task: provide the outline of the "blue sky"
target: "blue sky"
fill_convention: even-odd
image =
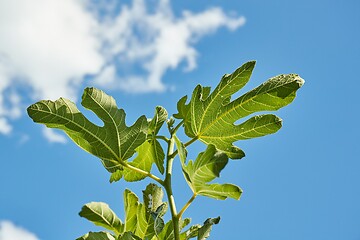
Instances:
[[[131,0],[115,4],[111,1],[101,4],[84,1],[33,1],[31,5],[22,0],[11,1],[0,0],[0,227],[0,240],[54,240],[73,239],[89,231],[98,229],[77,215],[83,204],[92,201],[105,201],[121,216],[123,216],[122,193],[125,188],[132,188],[139,196],[147,181],[136,184],[123,182],[108,184],[109,176],[97,159],[82,151],[58,132],[48,132],[27,117],[25,110],[28,105],[43,98],[55,99],[62,96],[78,101],[84,87],[92,85],[102,88],[115,97],[119,106],[127,111],[127,123],[131,124],[140,115],[152,116],[155,106],[162,105],[171,113],[175,113],[177,100],[185,94],[190,94],[197,84],[215,87],[222,75],[231,72],[247,60],[258,60],[250,83],[243,90],[249,90],[269,78],[282,73],[299,73],[306,82],[293,103],[277,113],[284,121],[283,127],[277,134],[236,144],[246,152],[246,158],[239,161],[231,161],[219,180],[240,185],[244,192],[240,201],[231,200],[219,201],[198,197],[185,215],[193,218],[193,223],[201,223],[208,217],[222,216],[220,224],[214,227],[210,239],[244,239],[249,240],[272,239],[282,240],[323,239],[360,239],[360,189],[358,185],[360,180],[358,108],[357,69],[360,61],[359,2],[354,0],[336,1],[291,1],[287,0],[269,1],[163,1],[153,0],[147,5]],[[179,207],[191,196],[181,176],[180,167],[175,164],[175,193]],[[195,152],[204,150],[203,144],[197,144],[189,149]]]

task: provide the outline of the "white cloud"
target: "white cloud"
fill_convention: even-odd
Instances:
[[[107,65],[97,77],[94,82],[98,85],[104,88],[112,88],[116,87],[128,91],[136,92],[163,91],[167,87],[162,83],[162,78],[166,70],[176,68],[183,60],[188,64],[185,70],[190,71],[196,67],[196,62],[197,52],[193,45],[204,35],[212,33],[220,27],[226,27],[233,31],[245,23],[245,17],[229,17],[219,8],[212,8],[196,14],[188,11],[184,11],[181,17],[175,17],[173,13],[168,0],[158,1],[158,5],[153,7],[152,11],[149,10],[144,0],[134,0],[131,6],[123,6],[119,14],[114,18],[105,20],[102,24],[102,34],[105,44],[105,51],[108,61]],[[121,65],[125,65],[124,70],[128,73],[124,76],[119,76],[114,70],[119,61]],[[137,72],[129,72],[129,70],[134,62],[139,65],[144,74],[140,74]]]
[[[21,227],[14,225],[12,222],[8,221],[1,221],[0,224],[0,240],[39,240],[39,238],[34,234]]]
[[[91,84],[110,89],[118,89],[131,92],[165,91],[167,88],[162,79],[167,70],[177,68],[182,61],[186,63],[185,71],[190,71],[196,68],[197,51],[194,46],[203,36],[213,33],[222,26],[234,31],[245,23],[244,17],[229,16],[220,8],[214,7],[195,14],[186,10],[179,16],[175,16],[168,0],[155,0],[148,4],[143,0],[133,0],[131,4],[119,6],[120,2],[113,0],[106,1],[106,4],[88,0],[32,0],[13,0],[0,2],[0,133],[7,134],[11,132],[11,120],[18,118],[24,107],[29,104],[25,99],[37,100],[42,99],[55,99],[61,96],[75,100],[79,89],[86,79],[92,79]],[[52,140],[63,142],[62,138],[48,131],[44,131],[45,136]],[[19,89],[27,89],[28,96],[19,93]]]
[[[35,0],[31,1],[23,0],[14,0],[10,1],[0,1],[0,118],[7,119],[14,116],[19,117],[19,108],[23,109],[17,98],[15,102],[5,96],[5,92],[18,87],[27,88],[29,96],[33,100],[42,98],[55,99],[62,96],[76,100],[78,88],[81,84],[86,74],[96,74],[101,68],[104,63],[104,58],[99,52],[101,43],[93,30],[98,28],[96,19],[86,9],[82,2],[75,0]],[[3,120],[0,126],[3,133],[9,133],[9,129]]]
[[[67,142],[66,138],[62,135],[59,134],[52,129],[44,127],[43,129],[43,133],[46,138],[47,138],[49,142],[54,143],[65,143]]]
[[[0,133],[5,134],[9,134],[12,130],[12,126],[9,124],[7,119],[3,117],[0,117]]]
[[[97,73],[103,64],[103,58],[99,52],[100,43],[91,30],[97,27],[97,22],[79,1],[65,0],[61,1],[53,0],[36,0],[32,1],[20,0],[0,1],[0,52],[6,60],[6,69],[11,68],[11,74],[15,75],[24,81],[33,88],[35,97],[48,98],[56,98],[61,94],[67,97],[76,97],[74,85],[80,84],[84,75]]]

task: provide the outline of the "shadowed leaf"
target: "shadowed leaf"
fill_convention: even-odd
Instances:
[[[90,232],[80,237],[75,240],[116,240],[116,238],[112,235],[106,232]]]
[[[203,226],[198,230],[198,240],[203,240],[207,239],[210,235],[210,232],[212,228],[212,225],[217,224],[219,223],[220,219],[220,217],[216,217],[218,218],[209,218],[205,221]]]
[[[118,240],[142,240],[142,239],[131,232],[125,232],[123,235],[118,238]]]

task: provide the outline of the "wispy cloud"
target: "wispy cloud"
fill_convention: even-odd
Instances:
[[[14,225],[12,222],[8,221],[0,221],[0,240],[39,240],[39,238],[34,234],[21,227]]]
[[[0,133],[7,135],[8,134],[12,131],[12,127],[9,123],[7,119],[8,118],[2,117],[0,117]]]
[[[166,70],[178,67],[181,62],[186,62],[187,66],[184,70],[191,71],[196,67],[196,62],[197,52],[194,46],[203,36],[214,32],[220,27],[226,27],[231,30],[234,30],[246,23],[244,17],[230,17],[223,12],[220,8],[211,8],[199,13],[193,13],[185,10],[180,17],[175,17],[168,0],[158,1],[156,5],[150,10],[146,5],[144,0],[134,0],[131,6],[123,6],[120,12],[115,18],[105,19],[102,23],[102,34],[105,45],[104,48],[108,62],[101,72],[95,79],[95,83],[104,88],[117,88],[131,92],[163,91],[167,87],[162,83],[162,78]],[[140,67],[143,73],[133,72],[130,70],[134,64]],[[117,65],[124,66],[122,75],[116,71]]]
[[[244,17],[229,16],[221,8],[215,7],[196,13],[184,10],[180,16],[175,15],[168,0],[158,0],[147,3],[143,0],[133,0],[131,4],[117,6],[118,1],[108,1],[106,5],[100,5],[88,0],[36,0],[32,1],[20,0],[0,1],[0,61],[0,134],[10,134],[12,130],[11,121],[19,117],[26,99],[37,100],[42,98],[55,99],[61,96],[75,100],[81,85],[87,79],[94,85],[107,89],[115,89],[131,92],[165,91],[167,88],[162,79],[167,70],[177,68],[182,62],[186,63],[185,71],[190,71],[197,67],[196,61],[198,54],[195,45],[203,36],[213,33],[222,26],[234,31],[245,23]],[[62,141],[60,136],[56,138],[48,131],[43,132],[51,140]]]
[[[43,130],[43,135],[47,138],[49,142],[54,143],[65,143],[67,142],[66,138],[62,135],[61,135],[54,130],[49,128],[44,127]]]

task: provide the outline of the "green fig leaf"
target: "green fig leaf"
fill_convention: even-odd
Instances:
[[[163,229],[159,235],[158,235],[156,240],[160,239],[163,240],[174,240],[174,232],[172,220],[169,220],[165,225]],[[179,224],[179,231],[180,231],[188,225],[190,224],[191,220],[190,218],[186,218],[184,219],[180,219]],[[181,240],[185,240],[184,236],[185,236],[184,234],[180,234],[180,238]]]
[[[160,144],[156,138],[156,136],[166,120],[167,120],[168,116],[166,109],[160,106],[157,106],[156,108],[154,117],[152,119],[149,124],[149,129],[148,134],[151,145],[152,157],[160,173],[163,174],[164,172],[164,164],[165,154]]]
[[[101,202],[92,202],[83,206],[80,212],[79,211],[79,215],[94,223],[95,225],[104,227],[105,228],[112,231],[116,234],[118,234],[122,232],[124,226],[120,219],[117,216],[110,208],[108,204]]]
[[[131,232],[126,232],[117,239],[119,240],[142,240],[142,239]]]
[[[221,170],[225,167],[228,162],[228,158],[226,154],[217,150],[214,145],[208,145],[207,149],[203,152],[200,153],[194,162],[190,160],[187,165],[183,164],[183,171],[186,179],[190,187],[194,194],[214,198],[219,200],[223,200],[229,197],[231,198],[238,199],[240,198],[242,191],[238,186],[231,184],[221,184],[215,183],[207,184],[220,175]],[[180,160],[183,162],[184,160]]]
[[[234,124],[239,120],[254,113],[264,111],[274,111],[291,103],[295,97],[297,91],[305,81],[295,74],[281,75],[272,78],[262,84],[256,88],[231,101],[231,96],[242,88],[249,80],[255,64],[253,60],[239,67],[234,73],[224,75],[219,84],[211,94],[209,88],[198,85],[193,92],[190,102],[186,105],[186,97],[181,98],[178,103],[178,113],[173,116],[184,120],[185,132],[191,138],[198,139],[206,144],[214,144],[218,150],[226,153],[231,159],[239,159],[245,156],[244,152],[239,148],[233,145],[234,142],[251,138],[259,137],[274,133],[281,128],[281,119],[273,115],[264,115],[256,116],[240,124]]]
[[[198,235],[198,231],[201,227],[200,223],[195,225],[191,226],[188,230],[182,233],[181,232],[180,239],[182,240],[186,240],[197,237]]]
[[[168,114],[165,108],[161,107],[162,106],[157,106],[155,110],[155,114],[154,116],[151,120],[149,124],[149,134],[155,135],[158,134],[159,131],[162,126],[167,119],[168,118]]]
[[[155,235],[154,226],[154,220],[150,213],[148,212],[146,207],[144,204],[140,204],[138,208],[137,215],[137,219],[138,219],[137,223],[137,227],[135,233],[138,236],[142,239],[150,239]]]
[[[116,240],[116,238],[112,235],[110,233],[104,232],[90,232],[76,239],[77,240]]]
[[[27,110],[29,115],[35,122],[44,124],[50,128],[56,128],[62,130],[80,147],[86,151],[100,158],[108,171],[112,173],[121,168],[121,163],[125,161],[134,155],[135,149],[145,142],[148,129],[148,123],[146,117],[142,115],[132,126],[127,127],[125,123],[125,113],[123,109],[118,109],[114,99],[102,91],[95,88],[86,88],[84,91],[81,104],[86,108],[94,112],[103,122],[105,126],[98,126],[88,120],[78,109],[74,103],[66,99],[62,98],[55,101],[40,101],[30,106]]]
[[[142,239],[151,239],[156,235],[161,232],[164,227],[164,222],[162,217],[165,213],[167,208],[166,203],[162,202],[163,198],[163,192],[161,187],[158,187],[156,184],[150,183],[143,192],[144,203],[139,205],[137,209],[137,225],[135,233],[138,236]]]
[[[220,217],[216,217],[218,218],[209,218],[205,221],[203,226],[198,230],[198,240],[203,240],[207,239],[210,235],[210,232],[212,228],[212,225],[217,224],[219,223],[220,219]]]
[[[124,195],[124,202],[125,214],[125,218],[124,227],[125,231],[135,232],[137,224],[137,216],[138,206],[140,205],[138,197],[132,192],[130,190],[126,189],[125,188]]]
[[[137,153],[138,153],[134,160],[128,163],[128,164],[137,168],[139,168],[147,172],[150,172],[155,159],[156,159],[159,149],[157,148],[162,147],[157,145],[157,144],[161,145],[157,142],[145,141],[143,144],[136,149]],[[133,171],[130,169],[126,169],[124,168],[123,172],[123,176],[125,180],[130,182],[142,180],[142,179],[146,178],[146,176],[140,173]]]
[[[146,206],[148,211],[152,212],[156,212],[158,209],[163,203],[162,201],[163,199],[164,194],[162,188],[153,183],[149,183],[146,188],[143,192],[143,197],[145,206]]]

